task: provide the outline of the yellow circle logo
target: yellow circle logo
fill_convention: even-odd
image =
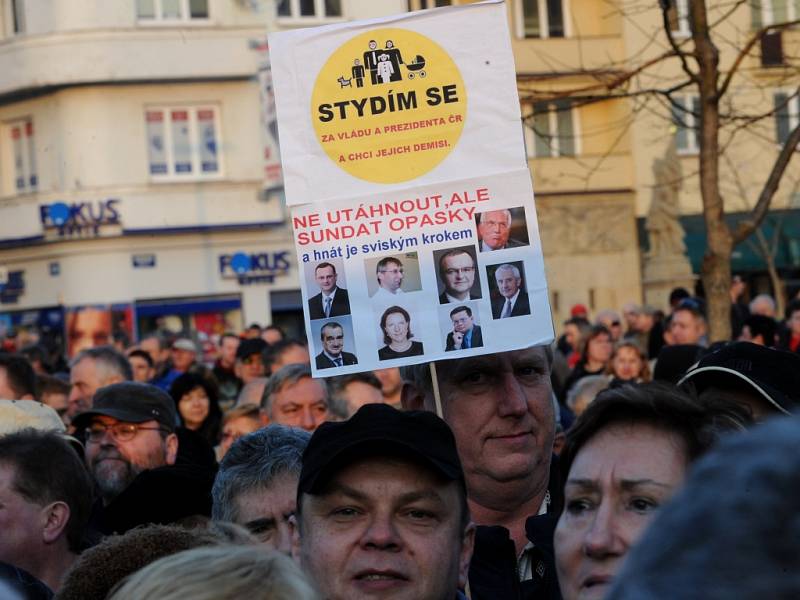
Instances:
[[[312,120],[318,141],[329,157],[342,169],[357,178],[378,183],[399,183],[420,177],[434,168],[455,148],[464,126],[467,101],[463,80],[455,63],[439,45],[423,35],[403,29],[388,28],[369,31],[352,39],[337,49],[327,61],[317,76],[312,97]]]

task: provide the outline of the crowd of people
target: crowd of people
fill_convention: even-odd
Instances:
[[[0,597],[82,599],[262,598],[299,600],[420,599],[781,598],[800,597],[800,562],[795,551],[800,525],[791,488],[800,481],[800,421],[794,414],[800,399],[800,302],[792,302],[779,322],[772,298],[758,295],[747,305],[732,291],[731,319],[734,340],[710,344],[703,300],[677,288],[667,313],[635,304],[592,314],[577,304],[555,344],[491,354],[321,379],[312,377],[308,347],[272,326],[219,335],[216,359],[206,364],[192,337],[152,334],[125,348],[113,344],[84,348],[67,364],[56,364],[36,347],[0,353]]]

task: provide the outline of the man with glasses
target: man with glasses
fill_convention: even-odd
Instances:
[[[469,306],[458,306],[449,313],[453,324],[453,331],[447,334],[445,351],[451,351],[479,347],[483,347],[481,327],[474,324],[473,312]]]
[[[85,458],[103,502],[107,506],[132,483],[137,476],[146,470],[173,464],[177,456],[178,440],[175,430],[177,417],[174,401],[165,393],[153,385],[125,382],[102,387],[95,393],[93,408],[76,416],[74,423],[78,428],[86,428]]]
[[[393,301],[396,295],[404,293],[401,287],[404,277],[404,270],[402,262],[398,259],[393,257],[385,257],[378,262],[376,268],[376,274],[379,287],[374,296],[377,299],[383,298]]]
[[[96,391],[93,408],[76,416],[77,427],[86,429],[85,459],[102,501],[96,508],[92,521],[92,527],[105,534],[122,533],[142,524],[153,523],[168,524],[193,515],[210,516],[211,508],[210,492],[216,472],[216,465],[210,447],[205,451],[192,441],[189,430],[176,431],[177,414],[174,402],[167,394],[153,385],[125,382],[107,386]],[[182,441],[179,459],[179,434]]]
[[[460,303],[469,300],[481,298],[479,285],[473,290],[475,282],[475,257],[465,248],[455,248],[442,255],[439,259],[439,275],[445,289],[440,295],[439,299],[441,304],[456,302]]]

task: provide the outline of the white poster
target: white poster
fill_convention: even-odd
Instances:
[[[499,1],[403,14],[398,16],[276,33],[269,36],[270,52],[287,204],[321,203],[333,199],[351,198],[461,179],[467,174],[492,174],[527,168],[523,142],[520,110],[505,5]]]
[[[271,190],[283,187],[283,180],[281,166],[277,116],[275,106],[275,101],[270,54],[268,42],[265,40],[257,44],[256,48],[259,53],[259,60],[257,78],[258,82],[261,111],[260,120],[261,120],[264,168],[263,177],[263,190]]]
[[[324,376],[516,349],[549,342],[553,335],[543,261],[529,170],[522,170],[378,194],[363,198],[294,207],[292,219],[296,246],[302,270],[301,281],[314,374]]]

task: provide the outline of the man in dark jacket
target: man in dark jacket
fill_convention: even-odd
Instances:
[[[144,523],[169,523],[194,514],[210,515],[211,505],[210,493],[216,471],[213,451],[191,431],[176,431],[177,415],[175,404],[168,395],[153,385],[125,382],[107,386],[96,391],[93,408],[76,416],[74,423],[78,429],[86,428],[86,461],[103,505],[97,505],[91,526],[103,533],[122,532]]]
[[[323,351],[315,357],[316,368],[321,369],[346,366],[358,364],[358,360],[354,354],[344,351],[344,329],[338,322],[329,322],[321,328],[320,334],[323,347]]]
[[[453,430],[466,479],[470,512],[475,523],[479,525],[469,579],[472,596],[475,600],[495,598],[514,599],[560,599],[554,566],[552,535],[562,506],[554,474],[552,450],[555,431],[555,416],[549,377],[552,355],[549,347],[533,347],[521,350],[437,362],[438,386],[445,419]],[[415,365],[404,369],[403,405],[405,409],[436,410],[429,365]]]

